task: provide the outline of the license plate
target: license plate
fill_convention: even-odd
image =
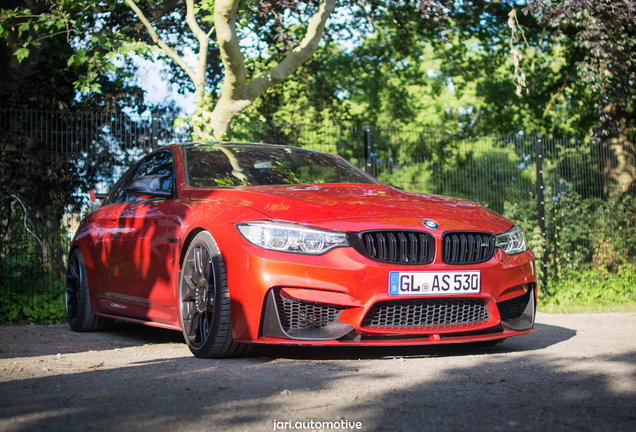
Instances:
[[[450,295],[473,294],[480,293],[480,271],[448,271],[444,272],[390,272],[389,277],[389,295],[394,296],[425,295]]]

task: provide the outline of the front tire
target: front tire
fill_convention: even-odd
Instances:
[[[113,320],[108,318],[98,316],[93,313],[91,304],[84,260],[80,249],[76,248],[69,257],[67,272],[65,298],[66,316],[70,326],[74,331],[81,332],[100,331],[105,330],[111,327]]]
[[[244,354],[251,345],[232,341],[232,333],[230,299],[224,262],[218,247],[212,236],[204,231],[196,235],[188,248],[181,272],[179,283],[179,291],[181,326],[185,340],[190,350],[198,358],[219,358],[236,357]]]

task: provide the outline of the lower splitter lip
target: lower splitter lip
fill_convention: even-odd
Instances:
[[[318,341],[281,339],[269,337],[261,337],[256,340],[251,342],[257,344],[294,345],[295,346],[414,346],[465,343],[488,341],[508,338],[527,334],[535,331],[534,327],[524,331],[516,331],[502,326],[501,331],[486,335],[455,335],[451,334],[445,335],[434,334],[415,337],[406,336],[402,339],[389,338],[385,339],[379,338],[370,340],[364,338],[356,339],[322,340]]]

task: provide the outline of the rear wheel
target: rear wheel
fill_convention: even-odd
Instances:
[[[225,266],[217,244],[209,233],[204,231],[198,234],[193,240],[188,248],[182,268],[179,284],[179,292],[181,321],[184,337],[189,348],[194,355],[201,358],[214,358],[235,357],[245,354],[250,345],[233,341],[232,336],[230,301]]]
[[[114,320],[95,315],[92,310],[89,293],[88,283],[83,256],[79,248],[76,248],[70,256],[67,271],[65,299],[67,320],[74,331],[82,332],[106,330],[112,325]]]

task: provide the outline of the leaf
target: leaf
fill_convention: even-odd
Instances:
[[[15,17],[17,14],[17,12],[13,10],[1,9],[0,10],[0,15],[6,20],[8,20]]]
[[[88,57],[85,50],[81,49],[76,53],[76,54],[70,57],[67,63],[68,67],[69,66],[77,67],[82,65],[88,61]]]
[[[23,47],[23,48],[18,49],[14,54],[18,59],[19,63],[20,62],[29,56],[29,51],[28,49]]]
[[[18,29],[19,35],[20,36],[21,36],[23,32],[29,30],[30,28],[30,22],[28,21],[21,24]]]

